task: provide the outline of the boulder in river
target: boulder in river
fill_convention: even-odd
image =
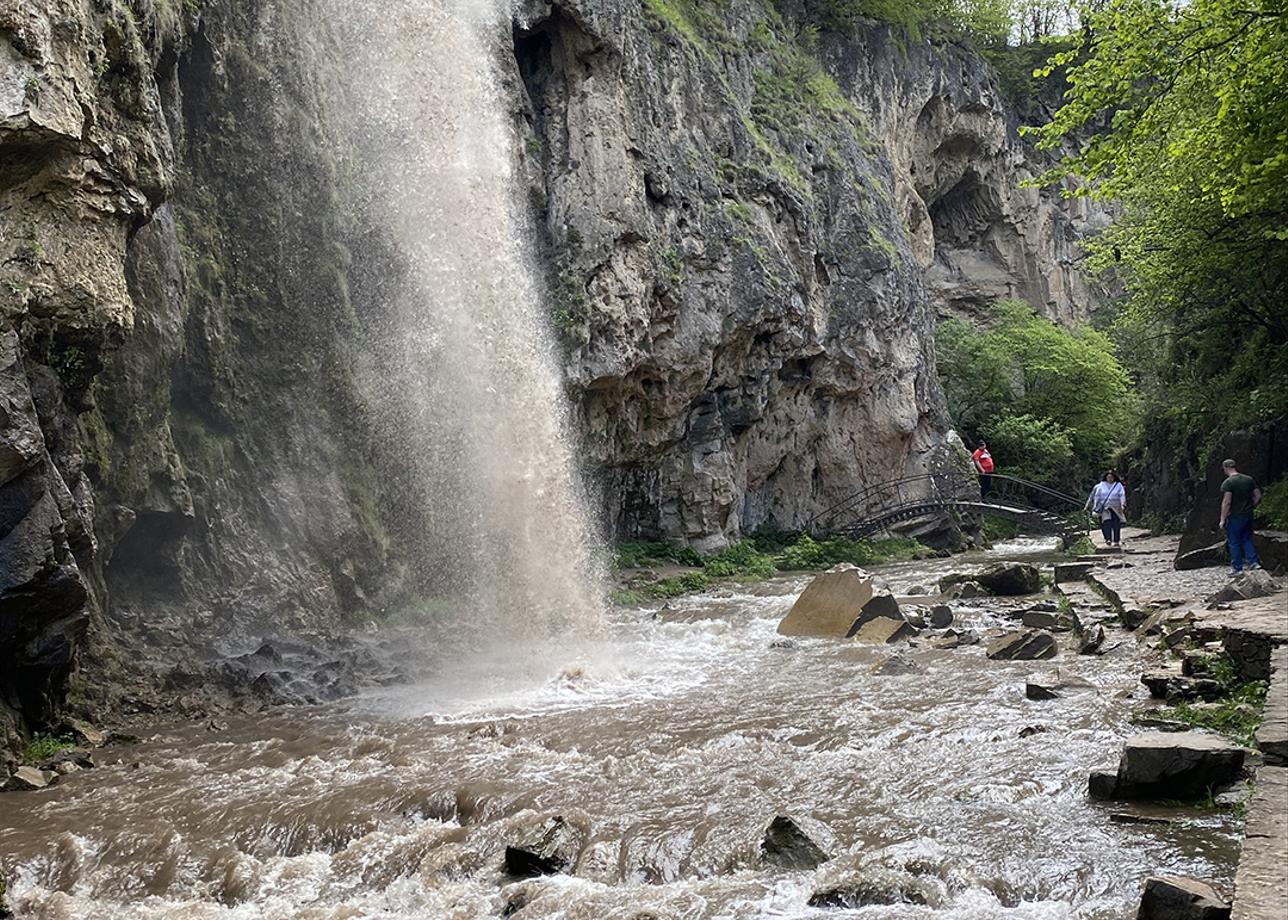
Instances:
[[[85,721],[73,718],[66,721],[65,726],[79,744],[88,747],[98,747],[104,745],[107,739],[105,733],[95,728]]]
[[[1037,593],[1041,588],[1040,573],[1036,567],[1027,563],[1005,562],[993,565],[976,575],[974,580],[991,593],[1000,596],[1013,596]]]
[[[1035,630],[1026,630],[1008,633],[990,643],[987,649],[987,657],[996,660],[1036,660],[1054,658],[1057,653],[1057,646],[1053,636],[1046,632]]]
[[[1074,628],[1073,620],[1062,613],[1029,609],[1022,614],[1022,625],[1028,628],[1061,631],[1068,631]]]
[[[553,816],[537,829],[529,839],[519,844],[507,846],[505,852],[505,871],[510,875],[518,877],[530,877],[561,872],[574,863],[586,836],[581,830],[560,816]]]
[[[851,635],[859,617],[874,594],[873,577],[854,565],[843,564],[820,574],[813,579],[778,625],[778,634],[789,636],[810,636],[828,638],[843,638]]]
[[[829,859],[829,855],[790,817],[778,815],[771,822],[764,834],[760,848],[762,858],[767,862],[781,868],[797,870],[807,870],[815,868]]]
[[[32,766],[19,766],[8,779],[4,787],[4,791],[33,791],[47,787],[56,780],[56,775],[51,771],[44,771]]]
[[[1034,675],[1029,677],[1026,682],[1026,697],[1031,700],[1040,701],[1056,699],[1066,695],[1071,692],[1096,689],[1095,685],[1085,679],[1070,675],[1050,674],[1052,675]]]
[[[1198,880],[1180,877],[1150,877],[1146,882],[1136,920],[1225,920],[1231,916],[1231,908],[1212,887]]]
[[[866,644],[887,644],[908,639],[916,634],[916,630],[902,618],[898,619],[879,617],[863,623],[852,636],[855,641]]]
[[[914,662],[900,654],[895,654],[874,669],[873,673],[882,676],[901,676],[920,673],[920,669]]]
[[[930,626],[934,628],[941,629],[952,625],[954,617],[950,607],[945,604],[938,604],[931,607],[928,612],[927,617]]]
[[[1089,791],[1094,798],[1191,800],[1205,796],[1213,789],[1229,784],[1238,778],[1244,763],[1245,749],[1216,736],[1194,732],[1150,732],[1136,735],[1128,739],[1115,774],[1093,773],[1089,783]]]

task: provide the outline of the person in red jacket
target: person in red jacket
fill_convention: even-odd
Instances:
[[[991,475],[994,471],[994,463],[985,441],[980,440],[977,448],[970,457],[979,477],[981,501],[986,501],[991,487]]]

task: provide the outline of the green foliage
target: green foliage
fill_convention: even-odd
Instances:
[[[1050,56],[1076,48],[1081,40],[1075,35],[1049,35],[1043,38],[1018,44],[1012,44],[1004,40],[995,40],[981,44],[980,53],[992,66],[1005,95],[1022,116],[1031,116],[1040,110],[1039,103],[1045,100],[1058,101],[1065,87],[1063,67],[1044,76],[1045,65]]]
[[[1028,305],[1018,301],[997,301],[988,328],[980,330],[955,317],[941,323],[935,340],[939,370],[953,420],[970,441],[982,436],[988,440],[999,471],[1079,489],[1091,472],[1105,466],[1130,433],[1137,413],[1131,382],[1104,335],[1087,326],[1071,332],[1035,314]]]
[[[993,515],[985,514],[982,521],[982,534],[989,543],[1016,538],[1020,531],[1019,522]]]
[[[1195,0],[1183,4],[1153,0],[1112,0],[1088,21],[1084,46],[1054,55],[1048,68],[1066,67],[1070,90],[1049,123],[1031,132],[1042,148],[1070,151],[1042,180],[1053,184],[1074,177],[1072,192],[1114,200],[1119,214],[1112,227],[1092,243],[1092,266],[1113,271],[1128,293],[1112,332],[1128,363],[1138,375],[1151,423],[1149,440],[1164,452],[1175,451],[1197,431],[1205,437],[1288,412],[1288,183],[1288,32],[1282,0]]]
[[[704,564],[703,556],[692,548],[663,542],[644,541],[622,543],[617,546],[612,565],[618,569],[644,567],[670,563],[698,567]]]
[[[637,606],[646,602],[648,596],[644,591],[633,589],[620,589],[609,592],[609,598],[612,603],[619,606]]]
[[[1011,20],[1011,8],[1007,0],[805,0],[803,5],[805,17],[825,28],[845,33],[853,32],[865,20],[877,20],[899,27],[915,40],[919,40],[923,29],[931,25],[956,33],[1000,38],[1009,32]]]
[[[841,563],[865,566],[923,558],[933,554],[932,550],[912,538],[890,538],[874,540],[856,540],[844,537],[834,537],[817,541],[808,534],[802,534],[777,552],[774,558],[779,569],[805,571],[826,569]]]
[[[24,763],[37,764],[52,757],[62,750],[74,747],[76,743],[74,737],[68,734],[58,735],[47,734],[37,732],[32,738],[25,748],[23,755]]]
[[[1257,506],[1257,516],[1266,522],[1272,528],[1278,530],[1288,530],[1288,477],[1264,489],[1261,502]]]
[[[773,559],[769,556],[758,551],[754,543],[749,540],[744,540],[708,558],[705,562],[704,569],[707,574],[713,577],[738,577],[756,579],[772,577],[777,571]]]
[[[1068,555],[1073,556],[1091,555],[1095,553],[1096,548],[1090,537],[1084,535],[1071,545],[1066,547],[1065,551]]]
[[[1197,705],[1182,703],[1167,711],[1167,716],[1195,727],[1208,729],[1225,735],[1243,746],[1254,747],[1257,731],[1262,721],[1262,714],[1268,687],[1264,682],[1254,681],[1239,686],[1212,705]]]
[[[671,598],[708,589],[711,585],[711,578],[704,572],[690,572],[679,576],[663,579],[658,581],[644,589],[650,596],[658,598]]]

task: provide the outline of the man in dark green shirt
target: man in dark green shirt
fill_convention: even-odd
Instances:
[[[1228,459],[1223,462],[1223,469],[1227,477],[1220,488],[1223,493],[1219,525],[1226,533],[1233,575],[1243,571],[1245,564],[1249,570],[1261,568],[1253,543],[1253,510],[1261,498],[1261,492],[1252,478],[1238,472],[1234,459]]]

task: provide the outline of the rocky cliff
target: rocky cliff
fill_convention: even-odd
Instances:
[[[975,54],[951,42],[908,42],[882,26],[819,35],[802,17],[771,3],[570,2],[529,4],[516,31],[516,54],[526,93],[534,204],[548,241],[554,315],[568,339],[568,376],[581,409],[587,461],[598,474],[614,533],[683,538],[704,548],[720,545],[759,525],[796,529],[862,482],[924,470],[947,430],[934,369],[931,338],[937,310],[976,310],[999,297],[1023,297],[1057,321],[1085,320],[1098,295],[1077,272],[1077,241],[1094,220],[1085,204],[1019,186],[1038,170],[989,67]]]
[[[361,168],[338,147],[323,57],[341,55],[310,0],[0,0],[0,726],[11,749],[19,729],[53,722],[71,688],[72,706],[153,706],[212,679],[194,663],[234,657],[265,632],[332,635],[429,592],[436,544],[411,501],[399,445],[371,421],[383,293],[399,262],[361,195]],[[756,526],[797,527],[859,484],[953,461],[931,348],[936,309],[970,309],[1000,294],[1025,296],[1055,317],[1083,316],[1092,295],[1076,273],[1074,244],[1088,216],[1054,198],[1017,188],[1033,167],[988,67],[954,43],[900,40],[878,24],[845,35],[819,34],[788,4],[572,0],[527,3],[497,41],[511,85],[526,202],[581,433],[586,470],[612,535],[663,536],[717,548]]]

